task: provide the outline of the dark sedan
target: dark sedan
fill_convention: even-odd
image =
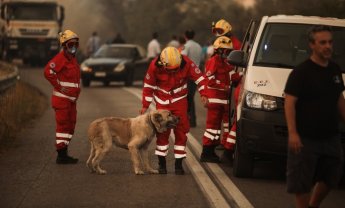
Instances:
[[[103,44],[100,48],[93,56],[85,60],[81,65],[81,73],[82,83],[84,87],[90,86],[91,81],[98,81],[102,82],[105,86],[109,85],[111,81],[123,81],[126,86],[131,86],[135,80],[143,80],[147,69],[149,64],[148,60],[145,55],[145,50],[141,47],[137,45],[133,44]]]

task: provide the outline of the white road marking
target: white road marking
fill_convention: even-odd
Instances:
[[[200,187],[208,199],[214,207],[231,207],[227,202],[224,197],[215,184],[210,178],[203,167],[200,164],[187,145],[186,150],[188,156],[186,161],[192,173]],[[218,164],[208,163],[204,163],[208,168],[217,181],[219,181],[218,185],[221,185],[223,189],[226,193],[236,204],[236,206],[243,208],[252,208],[254,207],[242,193],[225,173],[219,166]],[[196,155],[200,155],[202,150],[202,146],[201,145],[192,134],[188,133],[187,135],[188,139],[188,143],[192,148]],[[141,101],[141,90],[132,88],[122,88],[125,90],[139,98]]]

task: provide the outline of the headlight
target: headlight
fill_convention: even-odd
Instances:
[[[81,66],[81,70],[85,72],[92,72],[92,68],[86,65],[87,64],[82,64]]]
[[[275,97],[266,95],[264,95],[252,92],[247,92],[245,99],[246,99],[246,105],[251,108],[265,110],[272,111],[277,109],[277,103]]]
[[[120,72],[124,70],[125,69],[125,65],[122,63],[118,64],[114,69],[114,72]]]

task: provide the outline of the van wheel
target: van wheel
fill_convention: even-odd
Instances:
[[[234,157],[233,168],[233,172],[234,176],[239,177],[252,177],[254,165],[254,159],[252,154],[246,153],[241,152],[241,148],[238,142],[235,149]]]

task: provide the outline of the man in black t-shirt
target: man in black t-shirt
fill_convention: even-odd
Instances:
[[[341,176],[344,157],[338,128],[339,114],[345,121],[345,100],[343,95],[344,87],[340,67],[335,63],[331,61],[332,51],[332,35],[330,27],[319,25],[311,28],[309,32],[309,45],[312,51],[310,58],[295,68],[289,76],[285,89],[285,113],[289,132],[288,145],[287,178],[287,192],[295,194],[296,200],[296,207],[319,207],[322,201],[327,195],[331,189],[337,185]]]

